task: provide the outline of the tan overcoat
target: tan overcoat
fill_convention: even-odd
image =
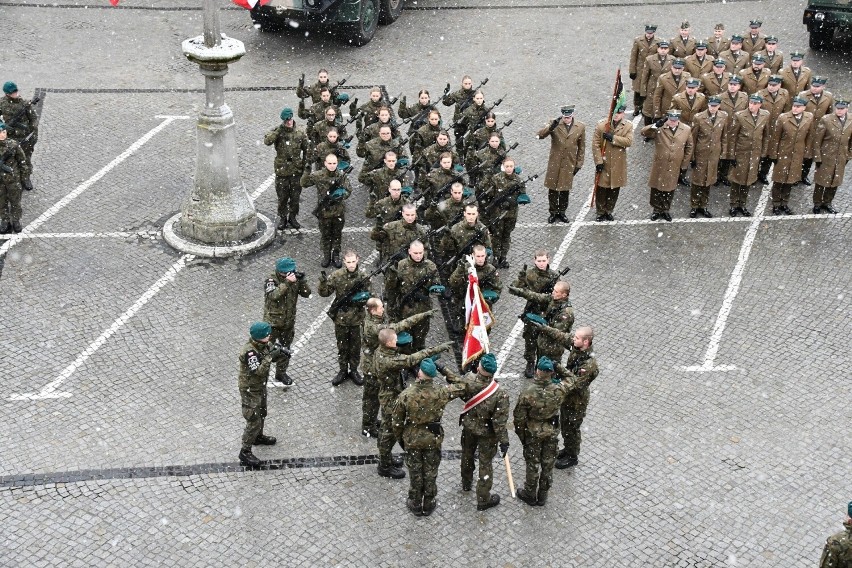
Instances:
[[[802,164],[806,153],[811,144],[810,140],[813,130],[813,113],[803,112],[800,120],[797,121],[792,113],[787,112],[780,115],[772,129],[772,133],[768,150],[768,157],[776,161],[773,168],[772,181],[776,183],[787,184],[795,184],[801,180]]]
[[[592,148],[593,161],[596,165],[604,164],[604,168],[599,177],[597,186],[608,188],[617,188],[624,187],[627,182],[627,148],[631,146],[633,141],[633,124],[629,121],[623,120],[616,125],[611,131],[613,135],[613,142],[607,142],[603,153],[601,147],[604,132],[608,131],[608,124],[606,119],[597,122],[593,133]]]
[[[641,134],[647,138],[655,139],[655,152],[648,183],[650,188],[665,192],[671,192],[676,189],[680,172],[688,168],[693,152],[693,144],[690,126],[680,124],[673,130],[666,125],[657,128],[653,125],[648,125],[642,129]]]
[[[652,116],[657,118],[662,117],[671,107],[672,98],[678,93],[685,91],[687,80],[691,77],[686,71],[682,72],[678,81],[675,81],[675,76],[670,72],[664,73],[659,77],[656,88],[654,92],[654,113]]]
[[[643,105],[642,112],[647,116],[653,116],[654,110],[654,94],[659,76],[669,71],[675,58],[668,54],[665,59],[661,62],[658,54],[652,54],[646,58],[645,66],[641,76],[641,91],[646,97]]]
[[[698,186],[708,187],[713,185],[717,182],[718,164],[723,151],[723,146],[728,142],[724,136],[727,122],[727,113],[718,110],[715,121],[711,121],[708,111],[697,113],[693,120],[692,134],[694,150],[693,159],[695,166],[692,171],[691,182]]]
[[[735,183],[745,186],[749,186],[757,181],[760,159],[764,152],[764,145],[769,143],[763,138],[769,119],[769,112],[761,109],[759,110],[756,119],[747,109],[735,113],[731,126],[727,134],[728,138],[728,152],[736,161],[736,165],[731,168],[728,178],[731,183]]]
[[[815,173],[814,183],[824,187],[837,188],[842,182],[844,177],[846,164],[852,157],[852,118],[848,114],[844,126],[835,114],[825,116],[817,122],[813,136],[814,162],[820,164]]]
[[[583,167],[585,148],[585,125],[575,119],[569,128],[562,122],[551,132],[548,125],[539,131],[537,136],[541,139],[550,136],[551,146],[547,169],[544,183],[544,187],[549,190],[568,191],[572,188],[575,169]]]

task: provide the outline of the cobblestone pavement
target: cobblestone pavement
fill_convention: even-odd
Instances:
[[[201,75],[180,53],[180,40],[201,33],[201,12],[191,0],[123,0],[115,10],[105,1],[62,0],[50,6],[25,0],[4,3],[5,57],[0,78],[43,93],[41,136],[34,158],[36,191],[24,194],[24,234],[0,243],[0,298],[3,395],[0,399],[0,505],[4,513],[0,566],[228,565],[515,566],[815,566],[825,537],[839,529],[842,507],[850,498],[849,388],[851,202],[848,179],[835,199],[840,215],[808,215],[810,190],[796,186],[791,206],[801,215],[764,218],[768,188],[751,190],[752,219],[689,220],[688,194],[681,187],[675,196],[673,223],[650,222],[646,181],[653,148],[638,141],[629,152],[629,183],[618,204],[615,223],[594,223],[587,199],[593,176],[590,158],[578,176],[568,213],[573,224],[546,225],[542,185],[531,186],[533,204],[523,209],[503,279],[509,281],[538,247],[550,247],[559,266],[568,265],[577,322],[595,325],[601,373],[584,426],[580,465],[557,472],[547,507],[531,509],[509,497],[505,472],[495,466],[495,490],[505,502],[486,513],[476,513],[474,496],[459,490],[459,403],[448,406],[438,511],[418,520],[403,508],[407,484],[377,477],[375,443],[359,436],[361,390],[350,383],[331,388],[335,338],[321,297],[299,302],[291,390],[270,389],[268,432],[279,437],[279,445],[257,449],[265,469],[246,472],[236,461],[243,420],[239,414],[235,358],[250,322],[262,317],[262,281],[282,254],[294,256],[316,290],[319,262],[313,190],[304,192],[301,234],[288,234],[254,256],[224,261],[183,256],[166,246],[159,231],[189,191],[194,173],[195,118],[203,101]],[[439,95],[446,81],[489,77],[487,99],[508,95],[499,109],[525,172],[544,172],[548,146],[532,135],[563,103],[575,103],[588,129],[605,114],[616,66],[626,67],[632,38],[651,20],[670,38],[683,18],[704,38],[718,20],[737,32],[760,15],[766,32],[778,32],[784,53],[808,45],[801,18],[804,1],[617,2],[428,0],[417,2],[364,49],[350,49],[319,33],[263,34],[253,28],[246,12],[231,7],[221,12],[223,32],[245,41],[248,54],[226,75],[227,99],[236,116],[242,178],[261,212],[273,217],[272,151],[260,142],[283,106],[297,104],[292,89],[302,71],[310,78],[323,65],[365,99],[368,84],[413,97],[423,85]],[[492,341],[513,401],[522,385],[523,360],[515,322],[523,303],[507,294],[497,305]],[[829,91],[852,94],[848,44],[842,51],[808,52],[806,65],[830,78]],[[358,187],[347,209],[346,245],[370,254],[362,188]],[[511,435],[515,482],[524,482],[520,443]],[[720,188],[712,190],[711,209],[719,215],[728,208]],[[447,339],[439,317],[428,341]]]

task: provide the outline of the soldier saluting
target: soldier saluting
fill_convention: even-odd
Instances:
[[[310,170],[310,146],[306,133],[295,127],[292,108],[284,108],[280,114],[282,124],[270,131],[264,137],[264,144],[276,148],[276,157],[274,163],[276,191],[278,202],[278,230],[284,230],[288,225],[296,230],[302,227],[297,219],[299,211],[300,197],[302,188],[299,182],[299,176],[303,170]]]
[[[10,229],[19,234],[23,230],[20,219],[22,214],[21,204],[22,182],[29,174],[29,168],[27,164],[25,153],[19,144],[14,140],[8,139],[7,126],[0,121],[0,233],[7,233]]]
[[[25,190],[31,191],[33,187],[30,177],[32,170],[31,156],[38,138],[39,117],[32,104],[38,101],[38,97],[31,102],[21,98],[16,83],[9,81],[3,84],[4,97],[0,101],[0,115],[5,122],[8,136],[19,144],[25,156],[26,168],[21,170],[21,178],[20,183]]]

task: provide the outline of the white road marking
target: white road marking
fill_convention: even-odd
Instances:
[[[144,238],[153,238],[161,235],[161,231],[142,231],[132,232],[121,231],[117,232],[91,232],[69,233],[39,233],[21,234],[21,239],[69,239],[114,238],[125,238],[137,236]]]
[[[25,227],[21,233],[17,234],[0,246],[0,259],[6,254],[8,250],[27,237],[90,187],[102,178],[113,169],[132,155],[157,134],[167,126],[176,120],[190,118],[186,116],[160,116],[164,121],[144,135],[113,160],[88,179],[82,183]]]

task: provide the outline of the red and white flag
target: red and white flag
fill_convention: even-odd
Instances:
[[[270,0],[232,0],[235,5],[248,9],[252,9],[258,4],[262,6],[268,4]]]
[[[119,0],[109,0],[112,6],[117,6],[119,2]]]
[[[482,296],[474,263],[472,257],[468,256],[469,267],[468,284],[465,300],[466,330],[462,354],[463,366],[467,366],[481,355],[490,351],[488,332],[493,322],[493,318],[490,309]]]

